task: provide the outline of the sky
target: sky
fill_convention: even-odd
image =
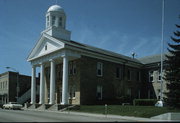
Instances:
[[[136,58],[140,58],[161,53],[162,7],[162,0],[0,0],[0,73],[8,71],[5,67],[9,67],[13,68],[21,74],[31,75],[31,64],[26,59],[40,37],[40,33],[45,29],[45,14],[50,6],[56,4],[60,5],[65,11],[67,19],[66,24],[66,28],[71,31],[71,40],[86,44],[111,51],[131,57],[132,52],[137,53]],[[165,0],[164,33],[164,52],[166,52],[168,42],[171,42],[170,36],[173,36],[173,32],[177,30],[174,24],[180,24],[180,0]]]

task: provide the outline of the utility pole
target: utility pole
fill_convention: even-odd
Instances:
[[[163,56],[164,42],[164,10],[165,2],[166,1],[162,0],[162,33],[161,37],[162,35],[161,40],[162,38],[161,43],[161,72],[160,70],[161,74],[161,87],[160,100],[161,102],[163,99],[163,73],[162,75],[163,71]]]

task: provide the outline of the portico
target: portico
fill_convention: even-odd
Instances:
[[[39,59],[32,61],[32,71],[31,90],[31,104],[33,104],[37,103],[36,100],[36,80],[35,82],[36,68],[39,67],[40,67],[40,91],[39,100],[39,104],[45,104],[48,96],[47,92],[49,92],[49,100],[48,104],[55,104],[57,99],[57,96],[55,96],[55,92],[56,88],[59,88],[62,92],[61,96],[60,94],[62,100],[58,101],[63,105],[67,105],[68,103],[68,65],[69,60],[76,59],[74,58],[80,58],[80,56],[76,54],[74,54],[67,51],[60,51],[57,56],[56,56],[49,54]],[[62,90],[60,87],[56,87],[56,69],[55,67],[57,63],[61,63],[63,64],[62,77]],[[46,67],[49,66],[50,68],[50,77],[49,90],[46,89],[48,89],[47,86],[44,86],[47,84],[45,78],[45,67]],[[74,56],[76,55],[76,57]]]

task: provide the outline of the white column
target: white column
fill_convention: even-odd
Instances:
[[[49,104],[54,104],[55,102],[55,65],[54,60],[51,59],[50,62],[51,66],[50,73],[50,100]]]
[[[61,104],[64,105],[68,104],[68,58],[69,57],[65,56],[63,58],[63,70],[62,85],[62,100]]]
[[[44,65],[42,62],[40,65],[40,93],[39,97],[40,95],[39,104],[44,104],[45,98],[45,88],[44,75]]]
[[[32,66],[32,70],[31,83],[31,104],[35,104],[36,102],[36,67],[34,66]]]

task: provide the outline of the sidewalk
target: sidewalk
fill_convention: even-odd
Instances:
[[[83,112],[67,111],[58,111],[46,110],[30,109],[25,109],[23,110],[36,111],[42,111],[49,112],[60,113],[65,114],[78,115],[82,116],[95,117],[109,118],[116,119],[121,119],[129,121],[141,122],[148,121],[171,121],[169,120],[162,120],[147,118],[138,117],[128,116],[113,115],[107,114],[109,115],[99,114],[89,113]]]

